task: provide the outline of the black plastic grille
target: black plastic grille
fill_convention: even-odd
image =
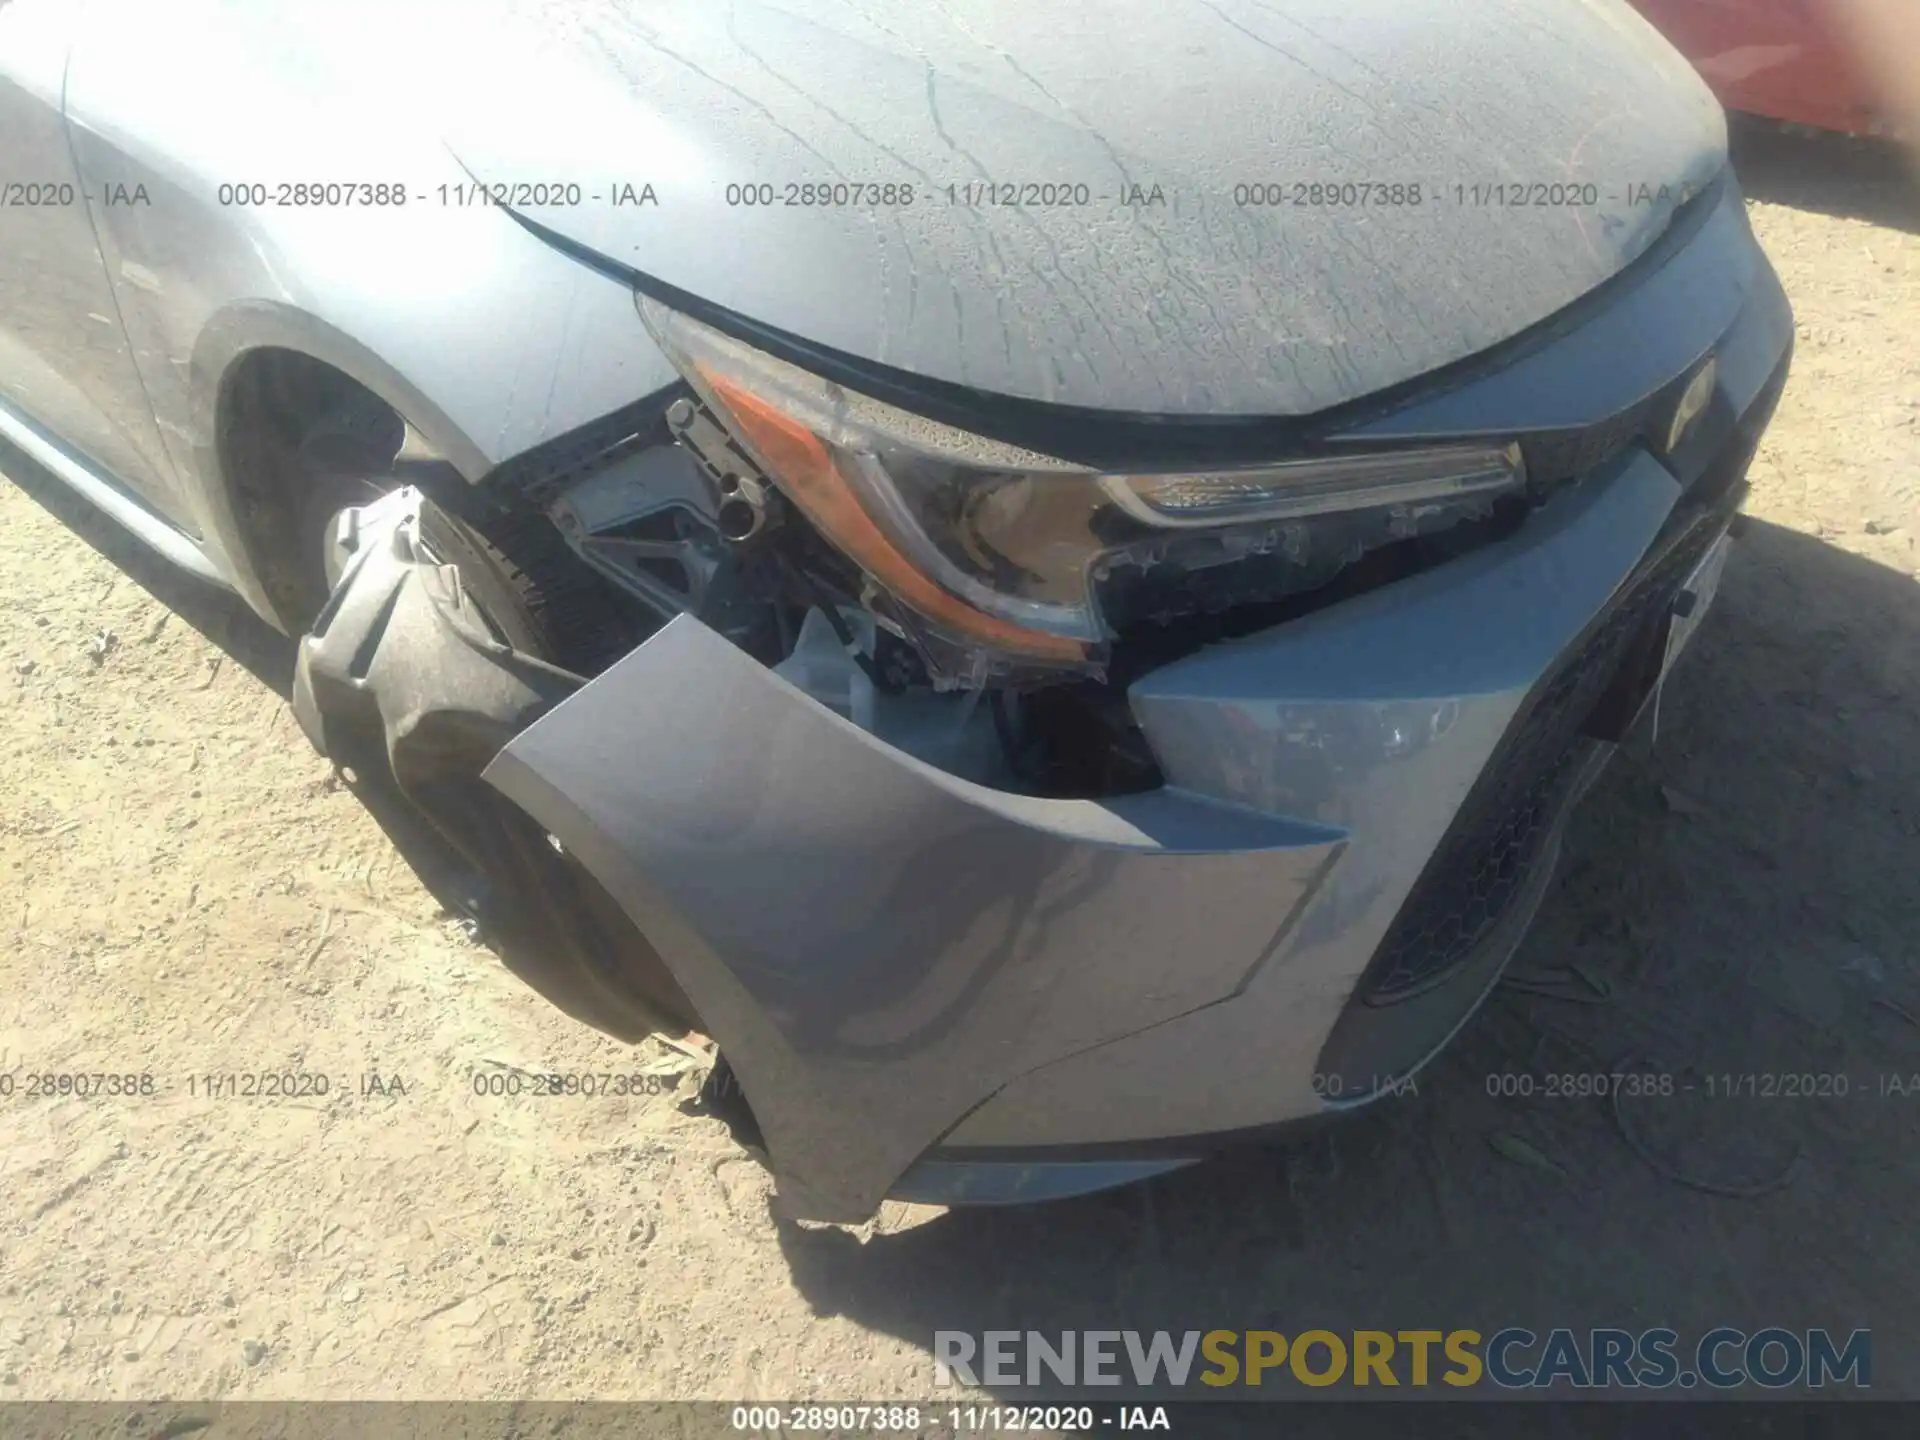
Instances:
[[[1537,686],[1497,754],[1471,792],[1389,930],[1361,984],[1361,996],[1370,1004],[1403,1000],[1435,984],[1468,959],[1497,924],[1548,850],[1548,841],[1574,798],[1592,743],[1582,735],[1583,726],[1628,660],[1663,622],[1681,585],[1725,528],[1730,515],[1720,510],[1714,516],[1698,515],[1691,527],[1649,556],[1590,627]]]
[[[648,446],[672,441],[665,424],[665,411],[674,399],[693,393],[682,383],[673,384],[567,433],[552,438],[500,464],[481,481],[494,494],[522,500],[542,510],[576,482]]]
[[[1521,442],[1530,483],[1538,490],[1554,488],[1563,483],[1593,473],[1621,454],[1628,447],[1646,436],[1654,416],[1660,411],[1664,390],[1626,410],[1582,429],[1542,432],[1524,437]]]

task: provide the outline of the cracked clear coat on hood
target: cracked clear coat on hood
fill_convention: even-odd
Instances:
[[[837,0],[566,0],[505,0],[513,25],[466,19],[433,69],[461,77],[444,129],[461,161],[486,181],[575,181],[604,198],[615,183],[652,184],[658,205],[525,206],[528,217],[642,273],[763,323],[863,359],[1000,394],[1095,408],[1184,415],[1307,414],[1397,383],[1493,345],[1555,312],[1632,261],[1725,158],[1722,115],[1685,62],[1619,0],[1493,0],[1440,5],[1401,0],[1164,0],[1099,4]],[[1423,203],[1235,205],[1237,184],[1301,182],[1418,183]],[[947,187],[986,183],[1086,186],[1087,205],[950,204]],[[911,204],[786,205],[787,184],[837,182],[912,184]],[[1455,186],[1593,184],[1598,203],[1519,205],[1459,195]],[[772,185],[774,205],[728,204],[728,185]],[[1158,187],[1165,204],[1126,204]]]

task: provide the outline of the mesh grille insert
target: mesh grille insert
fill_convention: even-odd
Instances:
[[[1593,743],[1582,736],[1582,727],[1638,642],[1662,619],[1687,576],[1725,528],[1726,515],[1702,518],[1627,581],[1600,617],[1539,684],[1491,763],[1473,788],[1386,935],[1361,984],[1361,996],[1372,1005],[1408,998],[1436,983],[1469,958],[1519,894],[1570,802]]]

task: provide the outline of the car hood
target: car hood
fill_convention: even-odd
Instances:
[[[632,270],[807,341],[908,372],[1025,399],[1114,410],[1191,416],[1307,414],[1379,390],[1496,344],[1557,311],[1630,263],[1725,162],[1722,112],[1683,59],[1618,0],[1478,0],[1470,6],[1407,0],[1123,0],[1012,4],[1004,0],[504,0],[504,23],[465,21],[429,65],[461,81],[438,115],[447,143],[476,179],[531,187],[578,184],[579,195],[531,188],[502,197],[524,216]]]

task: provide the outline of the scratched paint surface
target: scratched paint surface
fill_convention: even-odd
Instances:
[[[1384,0],[1131,0],[1107,5],[757,0],[502,0],[390,10],[349,0],[331,7],[212,5],[207,24],[244,37],[246,52],[314,97],[374,95],[396,129],[431,130],[480,179],[581,187],[560,205],[522,196],[526,215],[644,272],[760,321],[855,355],[998,393],[1106,409],[1193,414],[1309,414],[1488,347],[1556,311],[1633,259],[1666,225],[1676,199],[1718,169],[1725,149],[1722,116],[1697,77],[1635,13],[1611,0],[1497,0],[1457,7]],[[656,204],[613,205],[619,185],[652,186]],[[362,43],[377,23],[388,42]]]
[[[563,7],[520,0],[511,8],[536,22],[567,105],[498,104],[461,123],[453,145],[488,178],[551,177],[556,153],[592,176],[644,169],[659,180],[659,208],[568,208],[539,218],[639,268],[754,317],[862,356],[998,392],[1104,408],[1190,413],[1303,413],[1332,405],[1486,347],[1558,309],[1641,251],[1667,222],[1670,204],[1633,204],[1634,186],[1698,182],[1718,166],[1722,123],[1706,91],[1639,19],[1619,6],[1536,0],[1437,8],[1394,0],[1176,3],[1085,5],[877,4],[843,0],[717,6],[605,0]],[[789,204],[789,183],[910,183],[911,204]],[[1574,203],[1514,204],[1454,187],[1575,182],[1597,187]],[[772,185],[771,204],[728,203],[727,183]],[[1016,205],[982,202],[985,184],[1019,186]],[[1283,203],[1250,203],[1246,185],[1278,183]]]

